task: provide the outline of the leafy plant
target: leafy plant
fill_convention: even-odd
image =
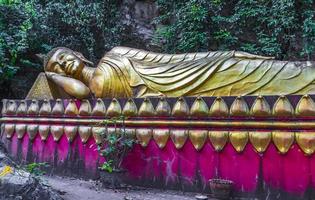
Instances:
[[[44,168],[50,167],[49,166],[49,164],[45,162],[42,162],[38,163],[34,162],[34,163],[27,164],[25,167],[28,172],[36,176],[41,176],[45,174]]]
[[[26,57],[27,50],[30,45],[28,39],[28,34],[32,27],[32,20],[34,12],[33,5],[33,1],[25,2],[25,3],[19,0],[8,0],[4,1],[0,1],[0,66],[0,85],[4,81],[12,78],[17,71],[21,66],[23,64],[27,63],[28,59]]]
[[[103,139],[101,144],[98,144],[98,150],[101,156],[105,157],[105,162],[101,165],[100,169],[108,172],[111,173],[115,171],[120,171],[122,170],[121,166],[123,160],[129,151],[133,146],[136,142],[136,140],[126,133],[124,123],[124,118],[122,115],[121,117],[115,118],[109,119],[111,120],[106,120],[103,124],[107,127],[109,123],[114,125],[114,130],[116,131],[110,132],[107,131],[103,133],[99,133],[100,135]],[[117,121],[123,122],[121,127],[117,127]]]

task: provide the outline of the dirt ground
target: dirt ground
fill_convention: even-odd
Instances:
[[[98,182],[94,181],[89,181],[72,178],[59,177],[55,176],[46,176],[42,178],[45,183],[51,186],[60,193],[62,197],[66,200],[193,200],[197,194],[193,193],[185,193],[177,191],[167,191],[155,189],[139,188],[116,190],[102,188]]]

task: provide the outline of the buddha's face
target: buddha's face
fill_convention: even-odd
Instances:
[[[79,77],[81,73],[84,66],[84,63],[80,57],[74,52],[70,50],[64,49],[59,49],[61,50],[57,50],[54,54],[49,60],[47,64],[46,69],[47,71],[54,72],[59,74],[66,75],[72,77]]]

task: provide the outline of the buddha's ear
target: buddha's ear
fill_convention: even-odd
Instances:
[[[44,63],[46,56],[45,54],[35,54],[38,59],[43,63]]]
[[[92,66],[94,66],[94,63],[86,59],[81,53],[77,52],[74,51],[74,55],[75,55],[79,58],[84,62]]]

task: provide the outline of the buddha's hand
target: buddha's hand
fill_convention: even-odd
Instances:
[[[60,87],[68,94],[74,97],[79,99],[83,99],[89,97],[90,95],[90,89],[82,82],[76,79],[64,76],[56,73],[50,72],[45,72],[46,75],[49,80],[53,82]]]

